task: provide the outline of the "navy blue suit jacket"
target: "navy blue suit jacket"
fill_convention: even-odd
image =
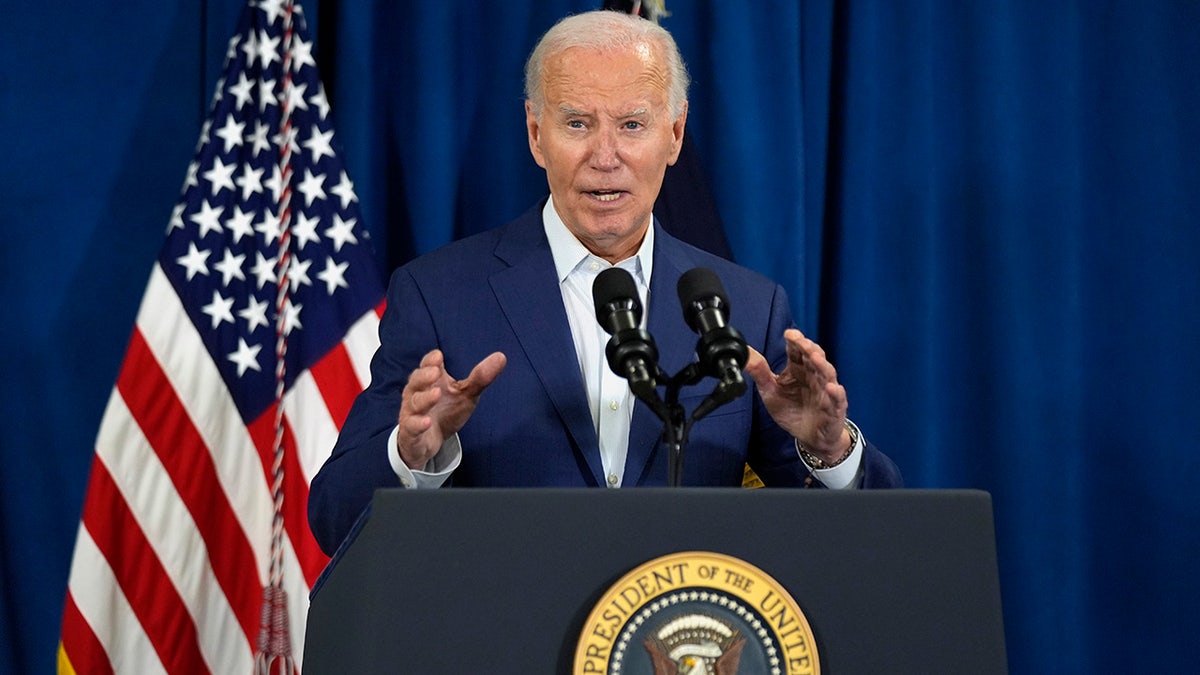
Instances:
[[[442,349],[449,374],[464,378],[477,363],[496,350],[507,355],[507,367],[483,394],[477,408],[460,433],[464,457],[447,485],[491,487],[522,486],[600,486],[605,484],[596,436],[539,205],[509,224],[454,243],[402,266],[392,274],[380,331],[382,345],[372,361],[372,381],[353,406],[331,456],[312,482],[309,503],[310,524],[324,551],[333,552],[378,488],[400,486],[388,460],[387,439],[397,420],[403,388],[410,373],[430,349]],[[655,224],[655,248],[646,327],[656,341],[663,370],[672,375],[694,360],[697,337],[684,322],[675,287],[681,274],[695,267],[708,267],[720,277],[730,300],[730,321],[779,373],[786,361],[783,332],[793,324],[785,290],[762,276],[676,239]],[[686,447],[682,480],[684,486],[739,486],[747,462],[768,486],[803,486],[809,474],[791,439],[767,414],[750,378],[747,393],[694,424]],[[662,486],[667,484],[667,451],[661,440],[662,422],[639,401],[633,415],[624,480],[625,486]],[[862,487],[899,487],[901,480],[897,467],[873,446],[867,446]],[[680,400],[689,414],[715,383],[707,379],[682,391]]]

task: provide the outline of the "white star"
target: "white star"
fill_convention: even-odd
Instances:
[[[311,265],[311,260],[301,260],[295,256],[290,259],[289,268],[287,272],[291,291],[295,292],[300,285],[307,285],[311,287],[312,283],[308,275],[308,270]]]
[[[258,82],[259,94],[259,102],[260,112],[264,112],[270,106],[277,105],[278,101],[274,91],[275,84],[273,80],[260,79]]]
[[[232,175],[237,166],[236,162],[228,165],[223,163],[219,157],[214,157],[214,163],[212,168],[202,174],[205,179],[210,182],[211,193],[214,197],[219,193],[221,189],[226,188],[232,191],[235,187],[232,179]]]
[[[307,88],[307,83],[295,84],[289,89],[287,99],[289,110],[293,111],[298,110],[306,110],[308,106],[304,98],[304,93]]]
[[[177,258],[176,261],[188,271],[186,277],[189,282],[198,273],[207,276],[208,270],[206,261],[211,252],[207,250],[202,251],[198,250],[194,242],[189,242],[189,248],[188,253],[184,256]]]
[[[328,295],[333,295],[334,291],[339,287],[348,288],[348,284],[345,280],[344,276],[349,264],[349,262],[335,263],[332,257],[327,257],[326,268],[317,274],[317,278],[326,284]]]
[[[220,223],[220,218],[225,207],[218,206],[213,208],[206,199],[201,206],[201,212],[195,214],[189,217],[190,221],[197,224],[200,228],[199,238],[203,238],[210,231],[221,232],[223,229]]]
[[[212,107],[215,109],[217,107],[216,104],[223,100],[224,90],[226,78],[223,74],[218,80],[216,84],[214,98]]]
[[[226,117],[226,123],[216,132],[216,136],[224,140],[224,153],[229,153],[232,147],[239,146],[243,143],[243,131],[246,123],[236,121],[232,114]]]
[[[194,160],[188,167],[185,179],[185,190],[189,187],[198,187],[198,182],[197,178],[198,172],[198,163]]]
[[[252,64],[254,59],[256,58],[258,49],[256,35],[253,31],[249,31],[246,40],[242,45],[242,49],[246,57],[248,66]]]
[[[272,25],[283,12],[283,5],[286,0],[264,0],[257,5],[267,14],[267,24]]]
[[[225,56],[226,61],[230,60],[236,53],[240,37],[240,35],[235,33],[230,39],[227,46],[227,50]]]
[[[286,139],[292,153],[299,153],[299,146],[297,142],[298,130],[294,127],[288,127]],[[282,148],[285,141],[282,128],[281,131],[272,137],[272,140],[276,146]]]
[[[292,67],[294,72],[298,72],[305,66],[316,66],[315,62],[312,56],[313,42],[296,39],[293,43],[292,50]]]
[[[247,344],[244,338],[238,337],[239,345],[237,351],[229,354],[227,358],[238,366],[238,376],[242,377],[247,369],[251,369],[258,372],[262,372],[257,360],[258,355],[261,349],[261,345],[255,345],[252,347]]]
[[[261,120],[256,120],[256,128],[247,140],[252,141],[252,154],[255,158],[261,150],[269,150],[271,146],[268,139],[269,126],[264,124]]]
[[[274,284],[277,280],[275,271],[276,263],[276,258],[264,258],[261,252],[256,252],[257,260],[250,272],[256,276],[258,289],[261,290],[267,282]]]
[[[319,241],[319,237],[316,232],[316,227],[320,221],[320,217],[308,217],[303,213],[297,213],[297,220],[291,229],[294,242],[298,250],[303,250],[304,246],[309,242],[315,243]]]
[[[258,53],[263,71],[266,71],[275,60],[279,60],[279,37],[272,37],[265,30],[259,32],[258,43]]]
[[[324,173],[314,176],[309,168],[305,168],[305,178],[300,184],[297,189],[304,194],[306,202],[306,206],[311,206],[315,199],[324,199],[326,196],[323,186],[325,179]]]
[[[247,78],[244,71],[239,73],[239,78],[237,83],[229,88],[229,92],[237,98],[234,110],[240,110],[246,103],[252,99],[251,90],[253,87],[253,82]]]
[[[341,209],[346,209],[350,203],[357,200],[354,190],[354,185],[348,177],[348,174],[343,170],[341,174],[339,183],[329,191],[341,198]]]
[[[255,169],[248,163],[242,165],[242,172],[240,176],[235,179],[235,183],[241,188],[243,201],[247,201],[251,194],[262,193],[262,188],[261,177],[263,173],[263,169]]]
[[[202,125],[200,136],[196,148],[197,151],[209,142],[209,133],[211,126],[211,119],[206,119]]]
[[[231,310],[234,300],[231,298],[227,299],[223,297],[214,289],[212,302],[202,308],[203,313],[208,314],[211,318],[211,328],[215,330],[223,321],[227,321],[232,324],[234,320]]]
[[[186,203],[180,202],[174,207],[170,218],[167,232],[168,234],[175,229],[182,229],[184,226],[182,219],[182,215],[186,207]]]
[[[300,144],[312,153],[312,162],[314,165],[319,162],[322,156],[328,156],[333,157],[334,153],[331,146],[331,141],[334,133],[332,129],[324,133],[321,132],[319,127],[314,123],[309,139]]]
[[[213,268],[221,273],[223,277],[223,285],[227,287],[232,279],[236,278],[240,280],[245,280],[245,276],[241,267],[245,259],[245,254],[234,255],[230,249],[226,248],[222,260],[214,264]]]
[[[252,333],[259,325],[266,327],[269,323],[266,317],[266,311],[269,304],[265,301],[259,301],[253,296],[249,296],[247,300],[247,307],[238,311],[238,316],[247,321],[247,334]]]
[[[273,203],[278,203],[282,191],[283,181],[281,172],[278,164],[272,165],[272,175],[264,184],[265,187],[271,190]]]
[[[243,212],[240,206],[235,206],[233,215],[225,221],[225,226],[232,235],[234,244],[239,243],[243,236],[253,236],[254,231],[251,222],[255,211]]]
[[[303,329],[299,316],[303,306],[298,304],[293,305],[290,297],[285,304],[284,326],[283,331],[285,336],[290,334],[294,328]]]
[[[320,113],[320,119],[324,119],[327,115],[330,109],[323,85],[323,83],[318,83],[318,92],[309,98],[309,102],[313,105],[317,107]]]
[[[356,223],[356,219],[343,220],[338,214],[334,214],[334,224],[324,232],[325,236],[332,240],[336,251],[340,252],[341,247],[348,242],[354,244],[359,243],[353,232],[353,228]]]
[[[270,244],[277,242],[280,238],[282,233],[280,218],[276,216],[270,211],[264,211],[262,220],[254,225],[254,229],[258,232],[262,234],[266,242]]]

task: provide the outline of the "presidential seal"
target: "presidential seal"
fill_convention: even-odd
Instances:
[[[664,556],[641,565],[618,580],[601,598],[586,619],[575,654],[574,669],[575,674],[638,675],[820,675],[819,661],[812,630],[796,602],[778,582],[758,568],[734,557],[710,552],[684,552]]]

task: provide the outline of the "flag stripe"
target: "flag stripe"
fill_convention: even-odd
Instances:
[[[167,670],[173,673],[209,673],[199,648],[195,625],[190,621],[184,604],[120,494],[103,462],[94,462],[87,493],[93,497],[83,512],[83,522],[102,555],[108,562],[121,589]]]
[[[137,618],[128,600],[121,590],[110,566],[86,527],[81,521],[77,536],[69,583],[69,593],[92,632],[107,654],[114,671],[152,675],[165,672],[158,655]],[[63,642],[68,651],[77,644],[74,635],[65,635]],[[74,652],[70,652],[71,663],[77,662]],[[88,506],[96,501],[89,495]]]
[[[363,384],[356,379],[346,377],[345,374],[354,370],[346,348],[340,343],[312,367],[310,373],[328,409],[336,428],[340,428],[343,425],[356,396],[363,388]]]
[[[199,533],[207,547],[215,576],[229,598],[247,639],[253,641],[258,631],[260,580],[257,575],[246,573],[258,568],[254,555],[231,507],[226,499],[207,448],[139,332],[135,331],[126,355],[126,361],[117,379],[117,387],[169,475],[176,490],[191,512]]]
[[[110,675],[114,672],[109,662],[108,656],[99,640],[89,626],[75,603],[72,595],[68,591],[63,614],[63,626],[64,640],[59,649],[59,669],[73,674],[80,673],[88,675]],[[67,644],[69,635],[73,644]],[[71,655],[68,659],[68,650]]]
[[[99,455],[158,558],[163,564],[171,583],[184,599],[189,614],[197,623],[201,650],[214,672],[246,672],[252,668],[253,658],[250,642],[242,631],[230,604],[213,574],[208,552],[186,505],[175,490],[171,478],[120,397],[112,397],[96,444],[104,449]]]

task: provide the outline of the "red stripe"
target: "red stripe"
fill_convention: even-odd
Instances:
[[[176,490],[188,509],[205,544],[214,575],[225,594],[250,644],[256,644],[259,625],[262,589],[252,548],[224,492],[208,449],[140,332],[135,330],[116,387],[170,476]],[[212,392],[212,396],[228,396],[224,389]]]
[[[62,625],[62,639],[63,647],[73,671],[80,675],[110,675],[114,673],[105,649],[75,604],[71,594],[68,590],[65,603]]]
[[[209,673],[199,647],[196,628],[184,603],[118,489],[106,467],[97,460],[93,465],[87,493],[88,498],[83,515],[83,523],[110,566],[122,592],[130,604],[166,670],[171,673]]]
[[[339,343],[313,366],[310,371],[337,428],[341,429],[353,403],[363,386],[358,380],[344,343]]]
[[[378,317],[381,319],[383,315],[386,308],[386,297],[376,306],[375,311]]]
[[[308,524],[307,515],[308,485],[299,462],[295,439],[290,425],[285,424],[284,435],[284,459],[283,504],[284,526],[290,540],[307,583],[310,589],[329,560],[316,543]],[[271,476],[274,456],[274,405],[249,425],[248,430],[259,452],[265,476]]]

